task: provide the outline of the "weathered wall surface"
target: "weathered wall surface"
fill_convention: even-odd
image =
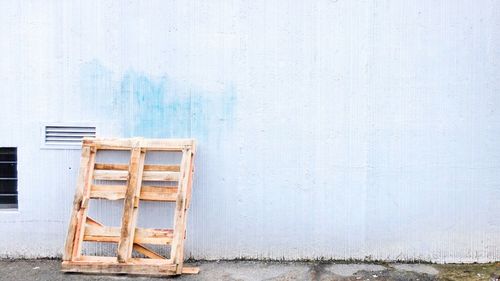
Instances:
[[[101,137],[195,137],[199,142],[196,179],[185,255],[205,259],[236,258],[309,259],[419,259],[440,262],[492,261],[500,259],[500,109],[500,1],[346,1],[342,0],[282,1],[2,1],[0,5],[0,131],[0,146],[17,146],[19,151],[19,211],[0,211],[0,256],[23,257],[59,256],[63,246],[80,155],[76,150],[40,150],[40,124],[44,122],[87,122],[96,124]],[[109,221],[120,213],[119,205],[111,212],[96,214]],[[143,216],[144,224],[152,224],[153,218]]]

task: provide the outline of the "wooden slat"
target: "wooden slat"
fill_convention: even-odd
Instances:
[[[133,249],[149,258],[156,259],[164,259],[166,258],[157,253],[153,250],[139,243],[134,242]],[[99,227],[104,227],[104,225],[90,217],[87,216],[87,221],[86,219],[87,228],[88,226]],[[85,241],[85,237],[84,235],[84,239]],[[113,242],[115,241],[110,241]]]
[[[192,139],[141,139],[139,147],[152,151],[181,151],[186,148],[190,148],[194,145],[195,141]],[[85,145],[92,146],[98,149],[105,150],[130,150],[135,144],[136,139],[100,139],[84,138],[83,143]]]
[[[94,179],[97,180],[117,180],[115,181],[124,180],[128,180],[129,176],[128,171],[107,170],[106,170],[95,170],[94,173]]]
[[[86,220],[86,224],[92,226],[104,226],[103,224],[88,216],[87,216]]]
[[[166,275],[177,275],[176,271],[177,265],[172,264],[170,260],[135,258],[131,258],[128,263],[118,263],[116,257],[106,257],[82,256],[77,261],[64,261],[62,264],[62,271],[67,272],[83,272],[111,274],[130,274],[159,275],[157,276]],[[184,274],[199,274],[199,267],[183,267],[182,272]]]
[[[76,261],[72,261],[69,263],[91,264],[104,263],[102,262],[109,263],[117,263],[118,261],[116,257],[100,256],[88,256],[82,255],[82,256],[75,260]],[[172,264],[171,260],[165,259],[161,260],[159,259],[137,258],[130,258],[128,262],[126,263],[131,264],[137,264],[152,265],[167,266]]]
[[[63,264],[89,264],[110,263],[118,263],[117,259],[116,257],[100,256],[89,256],[83,255],[74,261],[70,261]],[[126,263],[132,265],[149,265],[164,266],[168,269],[170,265],[174,265],[171,260],[167,259],[159,259],[137,258],[132,258]]]
[[[168,245],[172,242],[173,234],[173,229],[158,229],[136,228],[133,243],[144,244]],[[100,226],[90,225],[88,223],[85,229],[84,241],[105,242],[117,243],[120,241],[121,227]]]
[[[186,195],[186,213],[189,208],[191,199],[192,191],[193,176],[195,168],[194,161],[195,150],[194,147],[192,152],[191,159],[191,164],[190,169],[188,175],[188,181]]]
[[[81,207],[81,203],[83,199],[83,192],[85,184],[85,178],[87,177],[88,173],[90,154],[90,147],[87,146],[82,148],[81,158],[76,190],[73,202],[73,207],[69,225],[68,230],[63,256],[63,260],[67,261],[71,260],[73,250],[76,231],[78,220],[78,214]]]
[[[182,274],[198,274],[200,270],[200,268],[198,267],[187,267],[183,266],[182,270]]]
[[[171,229],[154,229],[140,228],[136,228],[135,233],[135,234],[139,238],[135,239],[134,237],[134,242],[148,244],[160,244],[164,245],[171,244],[173,235],[173,230]]]
[[[128,173],[130,174],[130,178],[127,184],[127,189],[125,195],[121,228],[120,239],[118,243],[118,250],[117,257],[119,262],[122,263],[127,262],[131,257],[132,253],[137,216],[140,192],[142,184],[143,173],[145,157],[145,152],[141,150],[137,142],[132,149]]]
[[[154,201],[176,202],[177,187],[167,186],[149,186],[143,185],[141,189],[140,198],[141,200]],[[90,194],[90,198],[98,199],[117,200],[124,199],[126,191],[126,186],[120,185],[93,185]]]
[[[177,197],[177,191],[178,187],[164,186],[148,186],[144,185],[141,190],[140,198],[141,200],[154,201],[158,201],[175,202]]]
[[[128,171],[116,170],[94,170],[94,180],[110,180],[123,181],[128,180],[129,176]],[[141,180],[148,181],[178,181],[179,177],[179,172],[163,171],[145,171],[143,174],[143,179]]]
[[[166,259],[166,258],[152,250],[152,249],[146,247],[141,244],[138,244],[134,243],[133,248],[133,249],[147,257],[153,259]]]
[[[128,164],[120,164],[102,163],[96,163],[95,166],[95,170],[119,170],[128,171]]]
[[[122,185],[92,185],[90,196],[90,198],[95,199],[120,200],[125,198],[126,186]]]
[[[179,172],[180,170],[180,166],[178,165],[163,165],[153,164],[149,164],[144,166],[144,170],[147,171],[162,171]]]
[[[99,226],[87,225],[85,229],[84,240],[84,241],[103,242],[109,242],[118,243],[120,238],[120,227]]]
[[[178,265],[177,269],[177,273],[181,275],[183,264],[183,248],[185,236],[185,224],[187,200],[186,196],[187,194],[187,187],[189,180],[189,176],[191,172],[190,168],[192,167],[192,157],[193,155],[191,149],[184,150],[181,162],[181,166],[180,179],[178,183],[178,190],[175,213],[174,218],[174,236],[172,241],[171,254],[170,256],[173,262]]]
[[[194,147],[191,151],[187,151],[188,156],[188,160],[186,164],[187,169],[184,176],[183,180],[186,184],[185,191],[184,209],[183,224],[182,228],[183,232],[181,243],[177,250],[177,260],[180,260],[179,267],[176,269],[179,274],[184,271],[183,265],[184,255],[184,244],[186,237],[186,227],[187,215],[191,197],[191,192],[192,178],[194,170]]]
[[[169,172],[145,171],[143,177],[143,181],[178,181],[179,179],[179,172]]]
[[[88,204],[90,193],[91,184],[94,164],[95,164],[96,153],[95,149],[91,148],[89,157],[88,166],[84,180],[82,201],[80,208],[78,212],[78,222],[76,226],[72,256],[72,261],[76,258],[80,257],[81,253],[82,246],[84,233],[85,224],[88,210]]]
[[[149,165],[144,165],[144,171],[164,171],[179,172],[180,170],[180,166],[178,165],[167,165],[147,164]],[[128,165],[126,164],[112,164],[100,163],[96,163],[95,166],[95,170],[117,170],[128,171]]]
[[[101,263],[67,262],[63,262],[61,271],[65,272],[80,273],[109,274],[127,274],[148,275],[161,277],[166,276],[179,275],[176,271],[177,265],[166,265],[168,266],[159,265],[126,264],[111,263],[105,262]],[[198,267],[182,267],[182,274],[198,274],[200,270]]]

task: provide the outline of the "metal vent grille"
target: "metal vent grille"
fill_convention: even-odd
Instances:
[[[80,147],[84,137],[91,138],[96,138],[96,126],[69,126],[59,125],[55,126],[51,125],[44,126],[44,143],[46,147],[58,147],[62,148],[71,147]]]

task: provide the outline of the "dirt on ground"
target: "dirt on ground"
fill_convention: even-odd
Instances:
[[[465,281],[480,280],[490,280],[495,281],[500,280],[500,263],[492,263],[488,264],[459,264],[437,265],[434,266],[441,272],[438,274],[439,280],[461,280]]]

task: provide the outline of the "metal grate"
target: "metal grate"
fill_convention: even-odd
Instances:
[[[44,143],[45,147],[65,148],[72,147],[80,147],[82,143],[83,137],[92,138],[96,137],[96,126],[68,126],[60,125],[56,126],[50,125],[44,126]]]
[[[18,207],[17,178],[17,148],[13,147],[0,147],[0,209],[10,209]]]

